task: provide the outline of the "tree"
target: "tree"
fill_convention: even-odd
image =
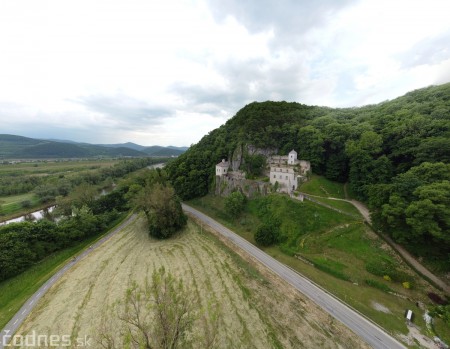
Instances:
[[[104,315],[99,328],[97,341],[100,346],[107,349],[112,349],[126,347],[152,349],[162,349],[191,348],[195,347],[206,348],[213,347],[219,327],[219,309],[217,304],[206,311],[201,308],[194,292],[186,287],[181,279],[177,279],[170,273],[166,272],[164,266],[152,272],[151,283],[147,278],[143,286],[138,285],[136,281],[132,281],[126,293],[124,300],[117,302],[114,307],[115,312],[121,323],[121,340],[117,340],[115,334],[109,324],[108,314]],[[201,333],[193,334],[192,329],[197,320],[201,320]]]
[[[418,235],[429,234],[439,241],[450,244],[450,182],[446,180],[441,182],[437,182],[427,185],[421,186],[415,190],[414,195],[418,197],[418,200],[413,201],[408,207],[405,212],[406,216],[406,223],[411,227],[413,234]]]
[[[181,228],[185,226],[187,219],[182,210],[181,204],[172,187],[164,186],[159,183],[152,185],[146,185],[142,191],[136,196],[135,203],[137,207],[142,209],[146,215],[149,227],[149,234],[154,237],[161,239],[168,238]]]
[[[247,173],[250,177],[254,176],[258,176],[261,175],[265,167],[266,163],[266,159],[263,155],[259,154],[249,155],[251,154],[247,154],[244,156],[245,164],[245,168]]]
[[[96,190],[94,186],[84,182],[76,187],[69,196],[73,206],[80,208],[86,205],[91,207],[95,199],[97,194]]]
[[[323,146],[324,142],[322,134],[319,130],[312,126],[308,126],[301,128],[298,132],[298,155],[300,159],[304,159],[309,160],[312,166],[316,173],[322,173],[323,169],[323,165],[324,155],[325,150]]]
[[[240,215],[243,209],[245,204],[246,198],[240,191],[235,191],[225,198],[224,203],[226,212],[231,216],[232,216],[236,217]]]
[[[280,233],[280,224],[279,220],[273,217],[270,217],[258,227],[255,236],[255,241],[259,244],[263,246],[269,246],[273,244],[278,242],[279,237]]]

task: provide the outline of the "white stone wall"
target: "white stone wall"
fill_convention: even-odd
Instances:
[[[217,165],[216,166],[216,176],[222,176],[227,174],[228,170],[229,169],[223,166]]]
[[[270,172],[270,184],[274,184],[278,182],[281,188],[290,191],[294,186],[294,191],[297,187],[297,176],[292,168],[282,167],[271,167]]]

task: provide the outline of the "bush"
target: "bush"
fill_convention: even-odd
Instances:
[[[255,241],[260,245],[265,246],[269,246],[275,243],[277,239],[277,235],[272,226],[263,224],[258,227],[256,232],[255,235]]]
[[[365,267],[368,272],[374,275],[382,277],[388,276],[388,277],[392,278],[392,274],[394,273],[395,267],[391,261],[385,260],[379,260],[375,261],[367,262]]]
[[[411,289],[412,286],[410,282],[406,281],[402,283],[402,286],[406,289]]]
[[[435,303],[436,304],[442,305],[446,305],[447,303],[447,301],[443,299],[438,295],[434,293],[430,292],[428,295],[429,299]]]
[[[243,209],[245,204],[246,198],[241,192],[237,191],[235,191],[225,198],[224,203],[225,209],[226,211],[229,215],[234,217],[239,216]]]
[[[278,242],[279,237],[280,233],[280,222],[272,217],[258,227],[254,237],[256,242],[260,245],[265,246],[269,246]]]
[[[22,208],[30,208],[32,206],[32,202],[29,200],[25,200],[20,203],[20,204]]]
[[[388,260],[382,260],[380,261],[374,261],[366,263],[366,270],[370,273],[377,276],[383,277],[385,280],[403,283],[404,282],[408,282],[412,288],[413,281],[412,277],[408,274],[404,272],[397,270],[394,263]]]
[[[312,260],[310,260],[316,268],[333,276],[339,279],[347,281],[350,281],[350,277],[341,271],[346,266],[336,261],[326,258],[315,258]]]
[[[376,288],[380,290],[388,293],[393,291],[391,288],[383,283],[376,280],[368,279],[366,279],[365,282],[368,285],[372,287]]]

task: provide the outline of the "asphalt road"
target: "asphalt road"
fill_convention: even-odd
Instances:
[[[255,258],[260,262],[309,298],[332,316],[341,322],[349,328],[362,339],[374,348],[379,349],[388,349],[407,348],[376,325],[329,294],[306,278],[270,256],[249,242],[206,215],[183,203],[183,209],[187,212],[193,215],[212,228],[230,240]]]
[[[106,235],[76,257],[77,258],[71,260],[36,291],[27,301],[3,329],[0,334],[0,349],[4,349],[10,346],[6,345],[10,342],[11,338],[42,297],[65,273],[77,263],[91,253],[96,248],[108,240],[114,235],[135,220],[137,216],[133,214],[124,222],[108,234]]]

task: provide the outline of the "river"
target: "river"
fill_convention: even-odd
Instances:
[[[12,219],[2,222],[0,222],[0,226],[5,225],[11,223],[22,222],[28,220],[30,220],[35,221],[43,218],[47,213],[52,213],[56,206],[51,206],[49,207],[44,209],[29,213],[25,215]]]
[[[42,219],[45,215],[45,214],[53,212],[53,211],[56,207],[56,205],[43,209],[38,211],[32,212],[22,216],[2,222],[0,222],[0,226],[9,224],[10,223],[22,222],[26,220],[29,220],[34,221]],[[159,163],[152,165],[148,166],[149,169],[163,168],[165,165],[165,163]],[[104,189],[103,189],[100,195],[102,196],[107,194],[109,192]]]

